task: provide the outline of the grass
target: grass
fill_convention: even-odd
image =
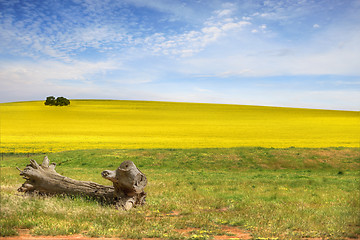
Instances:
[[[310,148],[331,147],[359,147],[360,135],[359,112],[266,107],[233,105],[159,102],[129,101],[72,100],[70,106],[64,107],[45,106],[43,101],[8,103],[0,103],[1,145],[1,152],[33,153],[42,152],[56,152],[68,150],[93,149],[186,148],[226,148],[244,146],[253,146],[282,148],[291,147],[306,147]]]
[[[57,164],[57,172],[66,176],[81,180],[89,180],[104,184],[111,184],[101,177],[100,172],[105,169],[114,170],[123,160],[132,160],[147,175],[149,183],[145,190],[148,194],[147,205],[127,212],[120,212],[112,207],[82,198],[24,196],[15,192],[23,181],[14,167],[24,167],[28,162],[28,156],[20,154],[5,154],[1,163],[1,236],[14,235],[19,228],[31,229],[31,233],[37,235],[69,235],[79,233],[90,236],[114,236],[124,238],[201,239],[211,239],[214,235],[225,234],[221,226],[234,226],[251,232],[254,239],[299,239],[307,237],[317,237],[331,239],[340,239],[359,235],[359,221],[360,203],[359,174],[360,161],[358,148],[315,148],[311,149],[293,148],[278,149],[246,147],[242,148],[200,149],[147,149],[71,151],[49,154],[49,159]],[[44,154],[34,154],[32,158],[41,163]],[[178,230],[192,228],[188,235],[183,234]]]

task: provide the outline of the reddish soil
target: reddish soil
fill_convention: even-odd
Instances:
[[[20,229],[19,232],[19,236],[4,237],[0,237],[0,239],[5,240],[41,240],[45,239],[50,240],[74,240],[72,239],[81,240],[90,240],[95,238],[91,238],[85,237],[82,235],[78,234],[67,236],[31,236],[29,232],[31,231],[27,229]],[[114,240],[117,238],[98,238],[96,239],[103,240]]]
[[[30,234],[30,230],[24,229],[20,229],[19,232],[19,236],[4,237],[0,237],[1,240],[57,240],[95,240],[93,239],[102,240],[120,240],[120,238],[96,238],[86,237],[80,234],[76,234],[68,236],[31,236]],[[214,236],[214,239],[219,239],[217,240],[226,239],[240,239],[247,240],[252,239],[252,237],[249,232],[246,232],[235,227],[231,227],[223,226],[222,229],[225,232],[229,234],[230,235]],[[199,230],[200,229],[192,228],[188,228],[186,229],[182,229],[176,230],[176,231],[185,235],[186,236],[191,236],[190,232],[195,230]],[[147,240],[156,240],[156,238],[151,238]],[[145,240],[148,238],[144,238],[144,240]]]
[[[250,233],[248,232],[235,227],[225,226],[223,226],[222,229],[223,231],[228,233],[232,235],[230,236],[226,235],[218,236],[214,236],[214,239],[240,239],[244,240],[253,239]]]
[[[222,230],[228,234],[230,235],[220,235],[214,236],[214,239],[220,240],[225,239],[239,239],[246,240],[253,239],[250,233],[248,232],[235,227],[226,226],[222,226]],[[198,230],[200,230],[201,229],[193,228],[188,228],[186,229],[181,229],[175,230],[178,232],[183,234],[184,235],[189,237],[191,235],[190,232]]]
[[[80,234],[77,234],[65,236],[34,236],[30,235],[30,230],[26,229],[19,229],[19,236],[4,237],[0,237],[1,240],[96,240],[130,240],[132,239],[112,238],[102,238],[104,237],[97,238],[93,238],[84,236]],[[229,235],[220,235],[214,236],[214,239],[220,240],[231,239],[237,239],[248,240],[253,239],[249,231],[242,230],[236,227],[222,226],[222,230]],[[181,229],[175,230],[180,233],[188,237],[192,234],[189,232],[200,230],[196,228],[189,228],[185,229]],[[304,238],[304,240],[325,240],[322,238]],[[344,240],[360,240],[360,235],[356,238],[347,238]],[[158,238],[143,238],[143,240],[161,240]]]

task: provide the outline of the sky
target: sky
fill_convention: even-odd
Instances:
[[[344,110],[360,110],[360,0],[160,0],[11,0],[0,0],[0,102],[43,100],[48,96],[63,96],[70,99],[106,99],[217,103]]]

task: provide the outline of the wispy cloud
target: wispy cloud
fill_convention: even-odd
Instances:
[[[165,55],[187,57],[191,56],[205,49],[210,44],[218,40],[229,32],[240,31],[247,26],[251,24],[249,21],[240,20],[236,17],[232,16],[233,9],[225,8],[223,9],[214,11],[213,15],[207,19],[205,21],[200,29],[188,31],[178,34],[167,34],[160,32],[158,32],[144,38],[134,38],[134,43],[135,43],[144,49],[144,51],[149,50],[154,54],[159,55]],[[230,5],[224,5],[228,7]]]
[[[100,50],[109,49],[116,47],[120,47],[127,44],[129,40],[126,36],[126,32],[123,27],[126,19],[122,19],[120,26],[110,25],[102,25],[98,18],[94,19],[92,14],[82,15],[76,7],[70,4],[65,6],[59,2],[55,2],[54,6],[48,2],[34,2],[19,3],[15,6],[23,15],[18,16],[10,10],[4,13],[0,26],[1,33],[0,37],[4,45],[3,51],[35,58],[44,57],[50,57],[67,62],[71,61],[78,51],[82,51],[87,48],[95,48]],[[100,3],[94,0],[94,3],[85,6],[95,6]],[[44,15],[44,12],[50,12],[50,15]]]
[[[143,35],[140,29],[134,29],[130,26],[138,23],[132,23],[131,14],[126,18],[117,18],[117,24],[112,23],[107,25],[102,25],[97,18],[93,19],[95,15],[97,17],[102,14],[114,14],[113,10],[109,10],[109,6],[106,2],[94,1],[79,1],[78,3],[83,6],[88,14],[84,16],[70,15],[71,7],[66,9],[60,8],[56,15],[44,17],[38,8],[42,9],[56,11],[48,6],[28,3],[27,5],[19,7],[25,12],[31,12],[32,16],[25,20],[15,19],[13,15],[6,16],[7,21],[0,24],[0,29],[3,33],[1,39],[8,50],[13,51],[14,53],[32,57],[39,57],[43,55],[68,62],[72,60],[74,55],[88,48],[95,48],[102,52],[109,52],[126,48],[141,48],[144,50],[150,50],[156,54],[189,56],[202,50],[210,43],[218,39],[229,31],[236,31],[251,23],[232,16],[233,9],[227,8],[214,11],[213,15],[205,21],[200,29],[186,31],[182,33],[169,34],[162,32],[156,32],[149,35]],[[180,14],[180,9],[186,8],[184,4],[180,7],[174,2],[162,1],[151,3],[147,1],[129,1],[128,2],[136,5],[150,7],[162,11],[166,9],[175,9],[176,14]],[[71,20],[71,18],[80,19],[79,23]],[[234,7],[231,5],[225,4],[226,7]],[[16,47],[12,47],[15,41]],[[59,19],[66,19],[61,21]]]

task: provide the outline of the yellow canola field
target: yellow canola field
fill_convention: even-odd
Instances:
[[[53,152],[80,149],[106,149],[163,148],[214,148],[250,146],[271,147],[279,148],[288,147],[359,147],[360,137],[360,125],[359,112],[267,107],[235,105],[134,101],[88,100],[72,100],[70,106],[65,107],[45,106],[43,101],[7,103],[0,104],[1,138],[1,152]]]

